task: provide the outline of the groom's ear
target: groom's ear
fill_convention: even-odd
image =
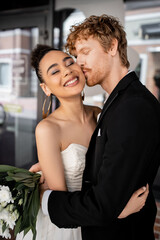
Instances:
[[[41,83],[40,86],[45,94],[47,95],[45,96],[50,96],[51,94],[51,92],[47,85],[45,83]]]
[[[109,52],[111,56],[115,56],[117,52],[118,46],[118,41],[115,37],[114,39],[112,39],[111,47],[110,48],[108,52]]]

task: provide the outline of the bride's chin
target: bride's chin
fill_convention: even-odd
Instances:
[[[82,97],[81,92],[80,93],[75,95],[71,96],[71,98],[73,101],[77,101],[75,100],[79,101],[79,98],[81,101]]]

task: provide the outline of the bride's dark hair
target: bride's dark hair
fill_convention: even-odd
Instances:
[[[43,80],[41,72],[39,68],[39,64],[41,60],[44,56],[46,54],[51,51],[57,50],[59,49],[56,49],[47,45],[45,45],[37,44],[37,45],[35,49],[34,48],[31,54],[31,65],[35,70],[38,78],[41,83],[45,81]]]

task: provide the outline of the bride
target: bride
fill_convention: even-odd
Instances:
[[[48,97],[53,94],[60,100],[60,107],[39,123],[36,128],[36,139],[39,163],[38,165],[35,165],[29,170],[34,171],[41,169],[44,177],[49,189],[64,191],[75,191],[81,189],[82,177],[85,164],[85,157],[91,136],[96,126],[97,115],[100,113],[100,108],[93,106],[87,106],[83,104],[81,93],[83,90],[85,83],[85,78],[83,73],[75,61],[67,54],[63,52],[44,45],[38,45],[36,49],[32,52],[32,65],[39,79],[41,88]],[[81,240],[81,231],[80,227],[76,229],[60,229],[50,221],[49,217],[44,215],[40,208],[37,220],[37,240]],[[119,216],[119,218],[123,218],[133,213],[138,211],[144,206],[148,191],[141,188],[133,194],[125,208]],[[30,231],[24,238],[26,240],[32,240],[32,234]],[[23,239],[23,232],[17,236],[17,240]],[[139,197],[138,196],[143,193],[145,193]]]

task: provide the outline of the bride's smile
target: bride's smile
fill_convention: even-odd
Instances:
[[[73,78],[65,82],[64,87],[69,87],[67,86],[71,87],[76,85],[77,83],[78,85],[79,79],[78,77],[75,78]]]

